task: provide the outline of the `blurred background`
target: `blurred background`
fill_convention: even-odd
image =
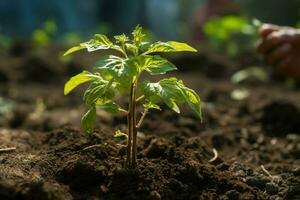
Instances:
[[[273,23],[283,25],[296,26],[299,19],[300,0],[289,0],[285,1],[279,0],[191,0],[93,0],[53,0],[49,1],[33,0],[0,0],[0,33],[3,46],[11,38],[29,38],[41,42],[46,42],[42,40],[60,40],[75,41],[80,38],[85,39],[92,36],[93,33],[100,32],[105,34],[112,35],[123,32],[127,33],[139,24],[146,28],[154,37],[160,40],[187,40],[198,42],[206,36],[211,35],[222,37],[225,31],[216,33],[212,23],[209,27],[205,26],[207,22],[210,22],[217,17],[229,15],[234,16],[239,16],[241,19],[233,18],[227,20],[223,26],[217,25],[220,29],[241,29],[244,24],[255,18],[264,22]]]

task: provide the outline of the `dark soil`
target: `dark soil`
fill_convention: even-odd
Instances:
[[[152,111],[138,133],[138,166],[134,169],[125,169],[124,164],[125,154],[124,141],[113,139],[112,134],[119,129],[125,131],[125,115],[111,115],[99,110],[97,127],[91,135],[85,135],[80,129],[79,122],[84,109],[80,90],[67,97],[63,97],[63,84],[67,77],[74,74],[95,61],[95,57],[84,57],[80,53],[71,61],[62,61],[57,58],[58,52],[56,48],[47,50],[35,49],[22,53],[15,47],[0,54],[0,148],[16,147],[15,150],[0,152],[0,199],[50,200],[87,199],[147,199],[152,200],[167,199],[227,199],[231,200],[274,199],[300,200],[300,91],[286,86],[282,83],[271,80],[267,82],[246,83],[242,85],[234,85],[229,81],[231,73],[236,69],[223,60],[213,60],[205,56],[176,58],[174,62],[179,64],[180,71],[174,74],[184,80],[187,85],[199,93],[203,102],[204,120],[202,124],[186,107],[182,108],[182,115],[178,115],[164,107],[162,112]],[[231,96],[231,92],[242,87],[248,89],[251,95],[243,100],[234,100]],[[241,67],[241,63],[235,63],[235,67]],[[212,159],[215,155],[213,149],[217,151],[217,157]],[[120,99],[125,105],[127,100]],[[188,71],[183,67],[187,63]]]

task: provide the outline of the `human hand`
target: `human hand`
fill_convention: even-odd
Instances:
[[[263,55],[265,60],[268,64],[273,65],[278,72],[300,79],[300,30],[293,28],[289,27],[285,27],[268,24],[265,24],[260,27],[259,34],[261,38],[261,42],[256,50]]]

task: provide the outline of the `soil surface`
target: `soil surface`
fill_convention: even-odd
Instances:
[[[138,134],[138,166],[134,169],[124,169],[125,150],[124,141],[113,139],[113,132],[119,129],[126,132],[126,117],[122,115],[110,115],[98,109],[97,127],[91,135],[85,135],[80,129],[80,119],[85,109],[81,101],[83,88],[79,89],[67,97],[63,96],[63,84],[67,79],[95,61],[98,55],[88,57],[80,53],[71,59],[58,57],[61,51],[57,48],[39,49],[31,47],[29,51],[20,51],[24,47],[18,43],[10,49],[0,51],[0,199],[6,200],[17,199],[31,200],[108,199],[147,199],[151,200],[222,199],[236,200],[271,199],[300,200],[300,91],[281,82],[271,79],[265,82],[251,80],[238,85],[231,83],[230,78],[234,71],[244,66],[241,62],[227,61],[219,57],[200,55],[192,57],[188,55],[180,57],[171,58],[180,70],[172,74],[183,80],[186,85],[196,90],[203,101],[203,115],[204,119],[202,123],[186,107],[182,107],[182,114],[178,115],[164,106],[162,112],[154,111],[149,114]],[[248,91],[248,96],[241,99],[235,96],[241,89]],[[127,99],[119,99],[125,106]]]

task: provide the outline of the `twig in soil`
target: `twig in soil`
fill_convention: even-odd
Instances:
[[[214,162],[218,157],[218,153],[216,149],[214,147],[213,149],[214,157],[208,161],[210,162]]]
[[[102,144],[95,144],[97,145],[93,145],[83,148],[83,150],[88,150],[94,148],[101,147],[104,145]]]
[[[269,171],[265,169],[266,168],[262,165],[260,166],[263,171],[264,172],[270,177],[272,182],[279,183],[281,179],[280,176],[275,176],[271,175]]]
[[[16,150],[16,147],[7,147],[9,148],[4,148],[0,149],[0,153],[5,152],[13,151]]]

